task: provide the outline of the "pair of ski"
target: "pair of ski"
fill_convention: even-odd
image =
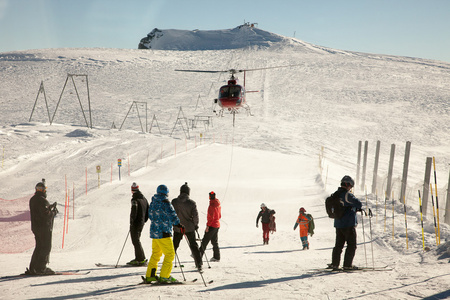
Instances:
[[[155,281],[151,283],[147,283],[144,276],[141,276],[142,280],[144,280],[138,285],[155,286],[163,286],[182,285],[189,285],[204,284],[200,282],[199,282],[197,278],[194,279],[189,281],[179,281],[167,283],[156,281]],[[211,280],[206,283],[209,284],[213,283],[213,280]]]
[[[96,263],[95,265],[98,267],[113,268],[117,268],[140,267],[147,267],[147,263],[139,265],[133,265],[129,264],[119,265],[108,264]]]
[[[143,281],[138,284],[144,284],[153,286],[172,285],[181,285],[198,284],[202,283],[200,282],[196,279],[189,281],[180,281],[169,283],[162,283],[158,281],[157,281],[150,283],[146,283],[145,279],[146,278],[142,276]],[[143,265],[132,265],[128,264],[124,265],[115,265],[107,264],[97,263],[95,264],[97,267],[114,268],[119,268],[140,267],[147,267],[147,264]],[[211,284],[214,280],[210,280],[207,284]]]
[[[30,274],[24,273],[17,275],[8,276],[0,277],[0,279],[20,278],[21,277],[39,277],[48,276],[67,275],[86,275],[90,273],[90,271],[81,271],[77,270],[79,271],[59,271],[49,274]]]
[[[359,272],[378,271],[391,271],[394,269],[387,267],[389,266],[377,266],[375,267],[359,267],[356,269],[351,269],[347,270],[342,268],[335,269],[327,268],[320,268],[309,270],[308,273],[332,273],[347,272],[351,273],[352,272]]]

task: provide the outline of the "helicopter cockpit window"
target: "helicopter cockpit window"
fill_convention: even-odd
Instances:
[[[240,97],[241,93],[241,87],[239,86],[225,86],[220,89],[219,97],[222,98],[226,98],[231,97],[235,98],[236,97]]]
[[[218,97],[222,98],[225,97],[229,97],[229,87],[222,87],[220,90],[220,96]]]
[[[238,86],[232,86],[234,87],[230,87],[230,96],[233,97],[239,97],[240,95],[241,88]]]

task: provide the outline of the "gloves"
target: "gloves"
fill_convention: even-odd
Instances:
[[[256,225],[257,229],[258,227],[258,222]]]
[[[196,232],[199,228],[199,226],[197,224],[195,227]]]
[[[369,217],[373,217],[373,214],[370,208],[368,209],[369,211],[368,215],[369,213]]]
[[[173,225],[178,228],[179,228],[180,231],[183,236],[185,233],[185,227],[180,223],[176,225]]]
[[[49,206],[50,211],[54,213],[56,215],[58,212],[58,210],[56,206],[57,204],[57,202],[54,202],[53,204]]]

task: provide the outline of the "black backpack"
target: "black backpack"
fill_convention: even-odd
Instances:
[[[337,192],[335,192],[328,197],[326,198],[325,203],[327,213],[330,218],[336,219],[340,219],[344,214],[345,209],[343,204]]]

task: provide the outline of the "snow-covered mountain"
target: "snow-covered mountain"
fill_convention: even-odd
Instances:
[[[267,33],[253,27],[242,27],[242,34],[266,35],[267,43],[249,47],[242,38],[240,47],[229,49],[229,44],[218,46],[224,32],[197,32],[211,35],[216,44],[198,46],[217,50],[175,51],[191,45],[195,35],[182,34],[175,38],[175,31],[152,42],[151,51],[114,49],[48,49],[0,53],[0,148],[2,155],[0,174],[0,276],[20,274],[28,265],[34,244],[29,222],[28,201],[36,183],[43,178],[47,179],[49,201],[58,203],[59,214],[55,220],[50,268],[57,270],[87,270],[89,275],[68,277],[0,278],[0,299],[138,298],[223,299],[391,299],[448,298],[450,226],[443,224],[450,158],[450,64],[426,59],[341,51]],[[146,269],[97,268],[94,263],[116,264],[129,229],[130,187],[135,180],[149,200],[160,183],[168,185],[171,198],[177,197],[180,185],[187,181],[200,214],[200,235],[205,227],[209,192],[213,189],[222,203],[222,221],[219,236],[222,260],[205,268],[204,279],[215,281],[206,287],[201,284],[178,287],[144,287],[136,285]],[[392,271],[327,274],[313,274],[308,271],[330,263],[334,237],[333,222],[325,215],[324,198],[335,190],[344,174],[356,176],[358,142],[368,140],[369,146],[366,183],[370,192],[376,141],[381,141],[378,193],[365,195],[365,190],[357,186],[355,193],[374,213],[374,218],[360,217],[358,229],[358,247],[354,263],[361,266],[390,265]],[[246,94],[253,115],[237,114],[234,128],[230,114],[219,117],[212,112],[218,89],[228,78],[224,74],[186,73],[173,71],[177,69],[225,70],[262,68],[276,66],[291,66],[247,72],[245,80],[247,89],[259,92]],[[421,228],[417,190],[421,190],[427,156],[435,156],[440,210],[441,245],[437,247],[432,206],[430,202]],[[391,144],[396,144],[393,189],[398,198],[405,142],[412,141],[406,203],[384,200]],[[292,229],[301,206],[314,216],[316,228],[309,250],[302,252],[298,232]],[[254,225],[261,201],[276,210],[277,230],[266,247],[262,245],[262,230]],[[178,253],[185,270],[174,268],[172,275],[180,280],[197,278],[187,245],[182,244]],[[133,247],[128,239],[119,263],[133,259]],[[151,245],[146,224],[141,240],[149,257]],[[65,202],[70,197],[69,218],[64,220]],[[179,48],[157,50],[176,41]],[[118,158],[122,160],[122,177],[119,181]],[[210,122],[192,122],[200,117],[210,117]],[[431,251],[423,251],[422,231],[425,244]]]
[[[276,44],[283,45],[290,43],[291,39],[272,33],[259,29],[252,24],[246,23],[235,28],[222,30],[188,30],[166,29],[162,30],[157,28],[153,29],[148,35],[141,40],[138,46],[139,49],[170,50],[215,50],[234,49],[250,47],[269,47]]]

